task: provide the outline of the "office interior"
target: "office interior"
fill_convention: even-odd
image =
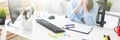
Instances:
[[[20,19],[20,20],[25,20],[25,21],[23,21],[23,22],[26,22],[26,26],[28,24],[30,27],[25,27],[25,26],[22,26],[20,25],[20,28],[23,28],[23,29],[20,29],[20,32],[19,29],[17,30],[17,28],[16,27],[13,27],[13,29],[12,28],[9,28],[9,26],[6,26],[9,20],[12,20],[12,18],[11,18],[10,9],[9,9],[9,3],[8,3],[8,0],[0,0],[0,8],[2,8],[5,9],[6,12],[6,19],[5,19],[6,20],[4,25],[0,25],[0,34],[1,34],[0,37],[1,40],[120,40],[120,36],[119,35],[120,35],[120,28],[119,28],[119,24],[120,24],[119,22],[120,20],[119,19],[120,19],[120,14],[119,13],[120,13],[120,5],[119,4],[120,4],[120,0],[95,0],[98,4],[100,6],[98,8],[100,9],[98,10],[98,14],[96,18],[98,20],[96,22],[97,22],[97,25],[94,25],[94,26],[89,26],[85,24],[76,23],[76,22],[75,23],[70,21],[69,23],[68,19],[64,19],[65,18],[65,15],[69,9],[71,0],[20,0],[22,5],[22,10],[16,20],[14,21],[15,23],[13,24],[11,23],[12,25],[16,25],[19,26],[17,23],[17,22],[22,24],[22,22],[19,22],[19,17],[21,18],[24,17],[24,14],[23,14],[25,10],[33,8],[34,9],[34,13],[31,15],[33,17],[27,19],[30,19],[28,21],[23,18],[23,19]],[[31,19],[40,19],[40,18],[46,19],[47,21],[49,21],[50,23],[53,23],[55,26],[61,26],[61,27],[58,27],[64,30],[65,32],[62,33],[54,33],[54,32],[52,32],[52,31],[40,25],[39,25],[39,23],[30,23],[30,22],[36,22],[36,20],[33,20],[31,21]],[[65,24],[67,23],[67,24],[74,24],[75,26],[74,27],[76,27],[77,24],[78,26],[82,26],[80,29],[77,29],[77,32],[76,31],[67,30],[67,29],[61,28],[66,25]],[[110,2],[111,3],[111,7],[109,11],[107,10],[107,6],[106,5],[107,5],[107,2]],[[84,33],[78,32],[79,30],[81,31],[81,30],[86,32],[86,30],[91,32],[90,33],[88,32],[88,34],[86,33],[84,34]],[[51,18],[51,19],[49,19],[49,16],[54,16],[54,19]],[[117,29],[117,32],[115,30],[116,27],[118,27]],[[26,30],[31,32],[29,32],[27,34]],[[92,30],[89,30],[89,28],[92,28]],[[16,28],[15,32],[13,29]],[[109,38],[104,36],[109,36]],[[54,21],[54,19],[57,19]],[[87,26],[87,27],[84,27],[84,26]],[[18,30],[19,32],[17,33]],[[101,9],[100,7],[102,7]],[[20,17],[21,15],[22,17]],[[24,25],[25,23],[23,23]],[[12,27],[11,25],[10,27]],[[29,14],[26,14],[29,15]],[[17,4],[17,2],[16,3]],[[36,25],[38,25],[36,26]],[[31,29],[29,30],[29,29]],[[41,31],[41,30],[43,30]],[[42,32],[44,32],[42,33]],[[2,34],[2,33],[4,33]],[[44,34],[42,35],[42,34]],[[10,1],[10,0],[9,0]],[[14,2],[15,3],[15,2]],[[18,20],[18,21],[17,21]],[[59,20],[59,21],[58,20]],[[61,21],[60,21],[61,20]],[[66,22],[67,21],[67,22]],[[62,23],[63,23],[63,24]],[[65,23],[65,24],[64,24]],[[37,27],[38,26],[38,27]],[[18,27],[19,28],[19,27]],[[42,29],[43,28],[43,29]],[[28,30],[27,29],[28,29]],[[13,30],[13,31],[12,31]],[[17,31],[16,31],[17,30]],[[21,31],[22,30],[22,31]]]

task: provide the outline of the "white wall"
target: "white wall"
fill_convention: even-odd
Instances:
[[[112,16],[110,15],[106,15],[105,17],[105,21],[107,21],[105,25],[103,26],[105,27],[114,29],[114,26],[115,28],[118,24],[118,19],[119,17]],[[120,12],[120,7],[119,3],[120,5],[120,0],[110,0],[113,4],[110,11],[115,11],[111,14],[115,15],[116,14],[117,16]],[[114,12],[115,12],[116,13],[114,13]],[[120,15],[119,14],[119,16],[120,16]]]
[[[104,27],[114,29],[114,27],[117,27],[118,23],[118,21],[119,17],[117,17],[109,15],[105,15],[105,19],[106,23],[104,26]]]
[[[0,2],[3,2],[8,0],[0,0]]]
[[[120,13],[120,0],[110,0],[113,4],[110,11],[119,11]]]

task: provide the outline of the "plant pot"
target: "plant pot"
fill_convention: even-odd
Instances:
[[[5,21],[6,17],[2,18],[0,18],[0,25],[4,25],[5,23]]]
[[[106,10],[109,11],[110,11],[111,6],[108,6],[107,4]]]
[[[107,11],[110,11],[110,8],[112,7],[107,7]]]

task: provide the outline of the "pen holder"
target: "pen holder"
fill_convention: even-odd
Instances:
[[[31,18],[27,20],[24,19],[22,22],[22,26],[23,30],[30,31],[32,31],[32,19]]]

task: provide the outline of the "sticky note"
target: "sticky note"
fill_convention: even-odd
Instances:
[[[71,37],[70,33],[69,35],[68,33],[68,37]]]
[[[57,36],[64,36],[62,35],[64,34],[61,33],[57,34]]]
[[[51,36],[54,38],[59,38],[56,36]]]
[[[51,35],[48,31],[48,35],[51,36]]]
[[[65,36],[68,34],[64,33],[64,37]]]

